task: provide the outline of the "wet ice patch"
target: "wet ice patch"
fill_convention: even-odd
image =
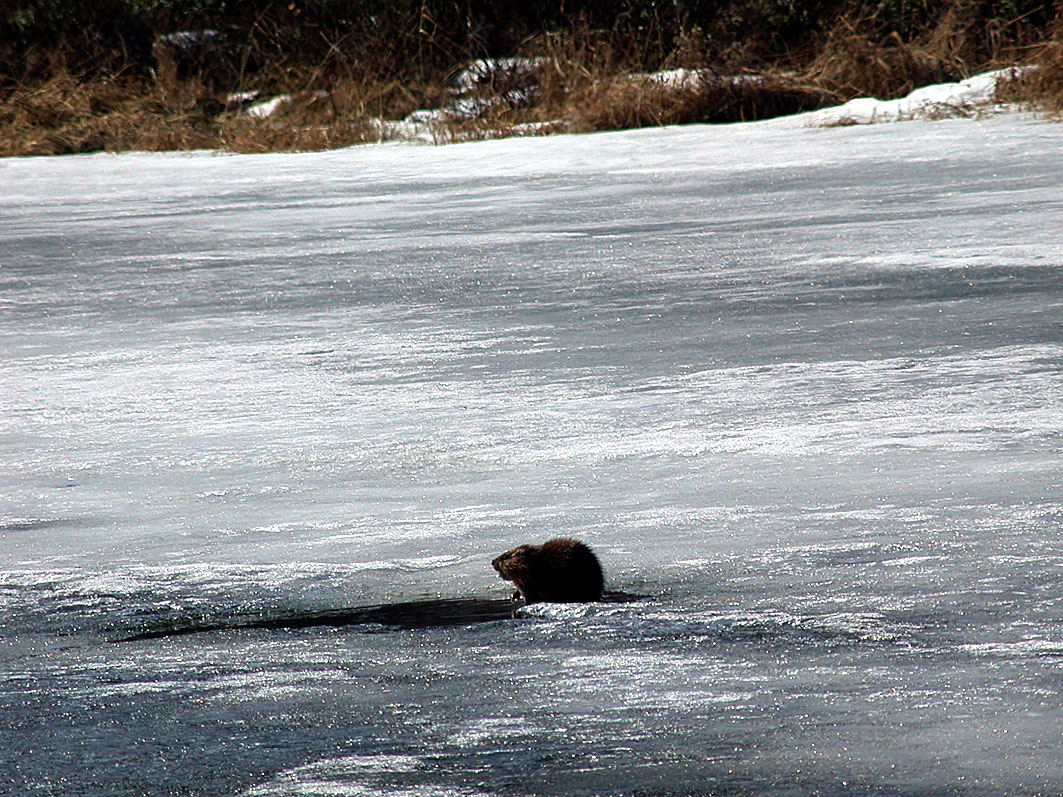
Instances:
[[[771,609],[753,612],[647,612],[642,615],[637,633],[645,638],[676,639],[705,642],[752,643],[769,646],[782,645],[848,645],[854,643],[898,643],[909,638],[913,628],[891,621],[881,614],[864,612],[838,612],[822,614],[795,614]]]
[[[204,686],[203,691],[207,693],[210,699],[226,704],[233,702],[258,702],[264,700],[286,700],[298,695],[326,692],[328,684],[346,677],[345,673],[337,670],[331,671],[310,670],[291,673],[284,672],[250,673],[211,679]]]
[[[1011,443],[1055,440],[1061,419],[1056,407],[1063,399],[1055,365],[1046,369],[1045,362],[1058,363],[1062,349],[1053,343],[1024,347],[1002,347],[981,352],[976,358],[948,356],[915,365],[902,359],[819,362],[713,370],[676,379],[677,401],[688,400],[696,415],[687,428],[672,428],[657,441],[660,446],[670,445],[671,452],[693,456],[717,453],[745,453],[776,457],[814,456],[841,451],[845,456],[895,447],[956,452],[997,450]],[[742,401],[757,409],[749,413],[757,423],[725,429],[714,428],[712,420],[731,401]],[[614,442],[632,456],[652,450],[647,432]]]
[[[57,527],[71,521],[56,517],[23,517],[15,516],[0,518],[0,534],[7,532],[24,532],[42,530]]]
[[[590,616],[596,612],[595,604],[571,603],[536,603],[519,607],[516,611],[517,617],[571,621]]]
[[[934,515],[923,508],[919,507],[888,505],[883,505],[872,507],[850,508],[834,507],[817,507],[808,511],[822,521],[873,522],[878,523],[885,522],[903,524],[925,523],[934,519]]]
[[[1037,637],[1010,642],[1005,642],[970,644],[960,646],[964,650],[974,654],[1026,660],[1032,658],[1063,658],[1063,640]]]
[[[187,681],[161,680],[152,680],[150,681],[134,681],[117,684],[104,684],[92,689],[82,690],[81,697],[111,698],[126,697],[147,694],[166,694],[170,695],[185,694],[193,691]]]
[[[641,508],[627,515],[626,522],[635,527],[675,527],[680,528],[693,526],[698,527],[712,527],[746,518],[754,511],[752,507],[735,505],[725,506],[716,506],[686,507],[665,505],[647,508]]]
[[[738,673],[731,663],[690,653],[630,650],[603,653],[583,653],[565,657],[552,676],[563,685],[562,693],[586,702],[607,696],[606,721],[623,717],[629,712],[661,711],[688,714],[707,710],[714,713],[756,710],[767,697],[766,693],[756,688],[757,676],[751,672]],[[632,728],[627,741],[633,741],[641,734]]]
[[[415,782],[425,778],[424,770],[428,768],[421,756],[384,754],[368,754],[330,758],[278,773],[271,782],[256,786],[244,792],[244,797],[292,797],[310,795],[330,797],[484,797],[483,792]]]
[[[535,725],[522,717],[487,717],[466,722],[464,727],[450,736],[447,742],[460,748],[484,745],[493,745],[502,741],[542,735],[544,729]]]
[[[204,491],[197,493],[196,498],[255,498],[292,492],[290,487],[271,486],[232,486]]]

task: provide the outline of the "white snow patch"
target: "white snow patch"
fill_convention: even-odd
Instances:
[[[212,29],[205,29],[196,31],[180,31],[159,35],[156,41],[178,49],[188,49],[194,46],[215,40],[223,36],[220,31]]]
[[[679,91],[695,91],[712,84],[723,86],[734,86],[761,83],[765,81],[765,77],[761,75],[732,75],[722,76],[708,69],[677,68],[649,73],[636,73],[626,76],[628,80],[645,82],[655,84],[663,88]]]
[[[250,106],[245,109],[245,114],[258,118],[265,118],[272,115],[283,105],[290,103],[292,99],[291,94],[284,94]]]
[[[842,126],[916,120],[930,120],[1007,112],[1011,107],[995,101],[996,88],[1000,82],[1020,77],[1034,67],[1010,67],[977,75],[958,82],[925,86],[900,99],[883,100],[867,97],[854,99],[840,106],[822,109],[799,115],[807,127]]]
[[[655,84],[665,88],[677,90],[696,90],[704,86],[709,80],[709,73],[705,70],[696,70],[684,68],[680,68],[650,73],[636,73],[628,76],[628,80],[641,81]]]
[[[571,122],[561,119],[549,121],[517,124],[510,128],[510,133],[519,136],[536,136],[567,132],[572,128]]]
[[[286,105],[290,104],[296,99],[296,95],[288,94],[282,94],[265,101],[253,104],[244,109],[245,114],[258,118],[266,118],[272,115]],[[318,91],[311,94],[298,94],[299,99],[323,99],[328,97],[328,92]],[[229,95],[236,98],[241,95]]]
[[[468,63],[462,71],[455,77],[454,82],[457,91],[462,92],[471,91],[492,80],[500,78],[513,79],[525,76],[546,64],[546,59],[536,58],[500,58],[496,59],[479,59]]]
[[[231,93],[225,98],[228,105],[246,105],[258,99],[262,95],[259,90]]]
[[[417,110],[410,113],[404,120],[409,123],[425,125],[442,124],[452,121],[462,121],[475,118],[500,105],[500,98],[458,98],[448,105],[441,108]]]

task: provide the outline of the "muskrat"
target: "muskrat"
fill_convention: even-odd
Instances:
[[[597,557],[586,544],[572,539],[556,538],[539,545],[521,545],[495,558],[491,563],[502,579],[513,582],[518,591],[513,598],[522,597],[527,604],[539,602],[589,602],[602,600],[603,574]]]

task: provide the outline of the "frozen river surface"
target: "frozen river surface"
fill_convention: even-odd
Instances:
[[[1058,125],[1003,118],[810,130],[769,124],[267,156],[137,155],[0,160],[0,793],[173,795],[780,794],[986,795],[1063,793],[1063,142]],[[580,537],[599,551],[611,587],[648,596],[635,603],[538,608],[522,617],[431,629],[371,625],[244,628],[116,642],[143,629],[252,622],[426,598],[500,599],[509,593],[488,566],[500,550],[562,534]]]

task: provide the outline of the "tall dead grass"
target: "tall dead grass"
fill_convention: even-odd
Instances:
[[[824,47],[804,71],[806,79],[846,97],[869,96],[885,99],[903,96],[920,86],[959,79],[964,76],[966,64],[947,49],[933,49],[928,43],[906,42],[895,32],[884,41],[873,41],[850,20],[841,20],[827,35]]]
[[[84,81],[67,72],[60,71],[38,86],[15,88],[0,106],[0,155],[42,154],[63,154],[110,149],[186,149],[206,146],[209,139],[204,134],[205,116],[196,106],[194,96],[186,92],[176,96],[139,83],[118,78]]]
[[[555,130],[586,131],[696,122],[731,122],[799,112],[861,96],[898,97],[929,83],[959,79],[985,68],[1014,63],[1039,63],[1040,69],[1007,86],[1008,98],[1063,111],[1063,3],[1057,3],[1053,27],[1030,23],[1052,17],[1041,6],[1015,17],[987,15],[986,4],[960,0],[918,6],[926,13],[900,27],[884,11],[890,4],[856,0],[836,5],[845,12],[824,19],[791,36],[795,47],[767,46],[771,32],[754,35],[721,12],[713,30],[691,24],[665,35],[659,19],[644,30],[632,26],[607,28],[577,18],[565,27],[527,37],[508,53],[536,59],[536,102],[528,106],[498,102],[478,118],[457,120],[437,130],[437,142]],[[247,152],[333,148],[377,139],[376,118],[401,119],[415,109],[440,107],[454,99],[446,80],[460,62],[441,56],[461,49],[433,19],[397,16],[375,41],[362,40],[349,31],[319,29],[315,46],[305,52],[281,19],[258,17],[210,48],[182,52],[155,44],[150,70],[132,63],[89,72],[68,66],[61,53],[33,52],[32,68],[0,85],[0,155],[57,154],[103,150],[161,150],[211,148]],[[290,95],[291,100],[266,119],[248,116],[228,95],[243,91]],[[697,80],[667,84],[638,74],[675,67],[696,70]],[[735,10],[768,7],[756,0],[732,0]],[[480,93],[496,96],[511,86],[486,83]],[[727,38],[728,30],[747,31],[747,39]]]
[[[935,5],[937,13],[911,25],[904,36],[883,20],[883,5],[837,17],[826,29],[817,46],[815,55],[801,71],[806,79],[847,97],[870,96],[885,99],[903,96],[924,85],[957,80],[991,68],[1029,62],[1041,44],[1052,39],[1050,31],[1035,23],[1053,15],[1050,2],[1021,13],[1014,13],[1015,3],[987,4],[964,0],[951,0]],[[1058,3],[1054,13],[1057,19],[1063,12],[1063,3]],[[993,13],[993,5],[999,5],[1003,14]]]
[[[77,75],[58,62],[49,69],[51,76],[40,83],[10,87],[0,100],[0,156],[73,154],[98,151],[215,149],[245,152],[314,150],[340,147],[375,140],[377,134],[368,120],[381,116],[400,117],[426,103],[438,102],[446,96],[442,87],[362,76],[317,83],[328,88],[313,90],[316,66],[302,71],[287,69],[284,75],[257,76],[230,91],[212,91],[212,80],[197,73],[184,76],[164,58],[150,77]],[[262,92],[258,87],[294,87],[283,94],[291,98],[265,119],[248,115],[241,104],[229,100],[236,88]]]
[[[511,120],[520,123],[545,123],[564,119],[568,129],[582,131],[617,129],[701,122],[734,122],[798,112],[840,100],[838,95],[791,76],[768,70],[755,75],[722,74],[711,66],[714,60],[701,39],[695,35],[680,39],[676,50],[661,59],[654,48],[646,48],[618,38],[614,32],[579,29],[544,35],[527,43],[521,53],[544,64],[538,74],[539,101],[533,108],[511,114]],[[668,80],[648,73],[666,69],[684,73]]]
[[[1028,60],[1035,68],[1021,72],[1015,79],[1006,82],[998,91],[1001,100],[1022,103],[1045,110],[1057,117],[1063,116],[1063,17],[1052,26],[1047,38],[1042,42],[1034,46]]]

